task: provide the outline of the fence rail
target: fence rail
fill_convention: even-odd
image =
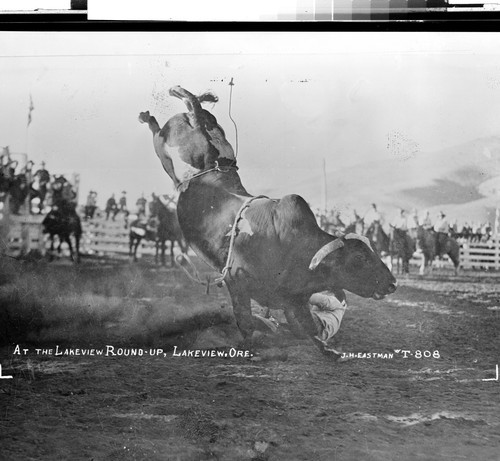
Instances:
[[[99,255],[110,255],[114,254],[129,255],[129,231],[122,220],[116,222],[99,219],[86,222],[82,222],[82,237],[80,241],[80,254]],[[4,252],[11,256],[18,256],[22,254],[26,254],[31,250],[37,250],[44,254],[50,249],[50,239],[42,233],[42,226],[43,216],[38,215],[16,216],[11,215],[9,221]],[[142,240],[137,252],[137,256],[146,255],[154,255],[156,250],[154,242]],[[68,249],[63,245],[63,254],[68,254]]]

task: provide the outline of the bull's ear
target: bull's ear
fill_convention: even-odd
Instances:
[[[345,243],[339,238],[332,241],[321,247],[313,257],[309,266],[309,270],[314,270],[326,256],[334,251],[343,247]]]

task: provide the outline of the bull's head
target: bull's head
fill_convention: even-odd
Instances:
[[[363,297],[371,297],[375,299],[381,299],[386,295],[392,293],[396,290],[396,280],[390,271],[371,247],[369,242],[365,237],[354,234],[348,234],[339,237],[323,246],[312,258],[309,269],[320,273],[327,277],[332,289],[344,289]]]

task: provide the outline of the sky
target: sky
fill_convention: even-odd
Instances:
[[[0,32],[0,146],[9,146],[12,152],[25,153],[38,165],[43,159],[51,173],[80,174],[80,202],[84,202],[89,189],[97,190],[101,207],[110,194],[127,190],[130,204],[142,194],[170,193],[174,190],[154,152],[150,130],[136,120],[140,111],[150,110],[162,126],[170,117],[186,109],[180,101],[168,96],[168,88],[179,84],[195,94],[210,90],[219,96],[219,103],[205,107],[214,113],[232,145],[236,146],[236,131],[229,117],[230,79],[234,81],[230,112],[237,125],[238,161],[243,182],[251,193],[278,196],[295,192],[294,185],[308,177],[316,177],[320,189],[324,163],[329,171],[357,164],[396,156],[387,141],[396,133],[421,152],[434,152],[475,139],[498,135],[500,115],[500,35],[484,33],[269,33],[53,32]],[[33,102],[32,123],[27,127],[30,94]]]

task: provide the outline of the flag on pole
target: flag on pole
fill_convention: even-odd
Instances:
[[[27,126],[29,127],[30,124],[32,120],[32,112],[34,109],[34,107],[32,97],[30,93],[30,104],[29,108],[28,121]]]

